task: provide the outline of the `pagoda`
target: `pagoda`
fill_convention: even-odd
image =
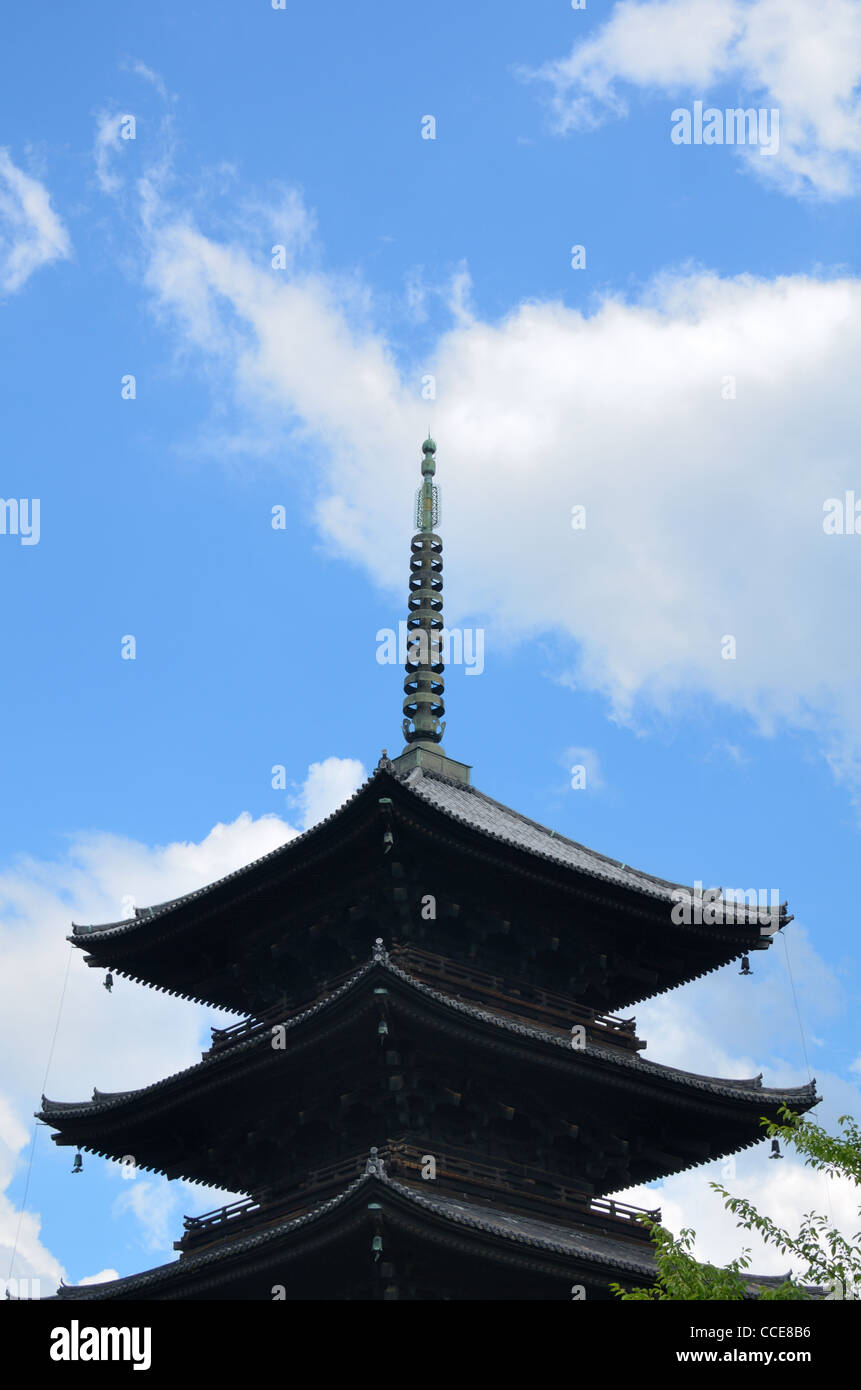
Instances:
[[[403,752],[381,758],[371,777],[339,810],[277,850],[205,888],[107,925],[73,927],[72,941],[91,967],[241,1016],[233,1026],[215,1029],[200,1063],[145,1087],[76,1103],[43,1099],[38,1117],[54,1129],[54,1142],[245,1197],[185,1221],[176,1260],[135,1276],[58,1290],[61,1299],[384,1300],[607,1299],[609,1282],[650,1283],[655,1275],[651,1242],[638,1210],[609,1195],[762,1143],[761,1116],[775,1119],[783,1103],[802,1113],[817,1102],[815,1083],[795,1089],[764,1089],[761,1077],[722,1080],[645,1060],[629,1007],[714,971],[772,944],[756,913],[733,910],[677,920],[681,888],[586,848],[495,801],[472,784],[469,766],[449,757],[442,746],[444,705],[443,567],[434,441],[424,442],[410,568]],[[782,905],[770,930],[791,920]]]

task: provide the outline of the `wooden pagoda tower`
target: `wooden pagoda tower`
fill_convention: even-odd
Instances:
[[[471,785],[469,768],[444,754],[442,563],[434,442],[425,441],[411,560],[403,752],[392,760],[384,753],[371,777],[335,814],[265,857],[201,890],[105,926],[74,926],[71,942],[86,953],[86,964],[189,1000],[238,1012],[243,1021],[216,1031],[200,1063],[146,1087],[77,1103],[43,1100],[39,1117],[55,1129],[54,1142],[118,1160],[130,1154],[139,1168],[248,1196],[186,1222],[177,1260],[133,1277],[58,1291],[62,1299],[521,1300],[608,1298],[608,1282],[647,1283],[654,1277],[651,1243],[636,1211],[607,1195],[761,1143],[760,1116],[775,1118],[782,1102],[801,1112],[816,1103],[815,1086],[767,1090],[759,1077],[738,1080],[697,1075],[643,1059],[630,1007],[771,945],[756,919],[709,925],[673,923],[674,885],[592,851],[503,806]]]

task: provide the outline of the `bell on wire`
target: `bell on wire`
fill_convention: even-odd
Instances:
[[[744,955],[741,961],[741,966],[739,974],[743,976],[747,976],[753,973],[750,966],[749,957]]]
[[[82,1171],[83,1163],[83,1158],[81,1152],[77,1151],[74,1157],[74,1165],[72,1171],[73,1174],[77,1174]]]
[[[112,973],[108,972],[104,981],[103,982],[104,988],[109,992],[111,992],[113,987],[113,978]]]
[[[769,1156],[770,1160],[778,1159],[782,1159],[783,1156],[780,1150],[779,1142],[777,1138],[773,1138],[771,1141],[771,1152]]]

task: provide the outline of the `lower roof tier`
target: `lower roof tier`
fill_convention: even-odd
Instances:
[[[561,1179],[520,1164],[484,1164],[468,1151],[447,1150],[432,1156],[400,1135],[369,1151],[385,1163],[386,1173],[423,1191],[456,1196],[483,1205],[550,1220],[561,1227],[592,1229],[628,1239],[650,1240],[642,1218],[660,1222],[661,1209],[634,1206],[614,1197],[595,1197]],[[270,1225],[333,1197],[365,1170],[366,1150],[307,1173],[300,1182],[259,1202],[251,1198],[236,1200],[199,1215],[184,1218],[183,1238],[174,1242],[174,1249],[194,1253]]]
[[[60,1300],[271,1300],[302,1301],[341,1300],[565,1300],[582,1293],[588,1298],[610,1298],[608,1283],[651,1284],[655,1273],[651,1246],[641,1239],[591,1226],[579,1229],[440,1192],[390,1176],[375,1150],[367,1161],[365,1172],[329,1199],[265,1227],[137,1275],[100,1284],[59,1288]]]
[[[404,1134],[431,1154],[441,1148],[466,1149],[484,1161],[520,1162],[558,1175],[597,1193],[618,1190],[730,1154],[762,1139],[761,1118],[775,1119],[781,1104],[802,1112],[817,1102],[814,1085],[778,1090],[762,1088],[761,1077],[731,1080],[701,1076],[651,1062],[630,1051],[553,1027],[521,1021],[448,995],[406,973],[379,944],[372,958],[329,996],[302,1013],[213,1052],[196,1065],[151,1086],[78,1103],[44,1101],[39,1117],[58,1131],[54,1141],[118,1159],[131,1155],[139,1167],[237,1192],[261,1193],[301,1177],[304,1171],[369,1146],[377,1133]]]
[[[613,1219],[576,1227],[445,1192],[391,1175],[382,1154],[372,1148],[362,1173],[329,1198],[177,1260],[122,1279],[58,1288],[56,1301],[534,1301],[611,1300],[611,1283],[628,1288],[653,1286],[657,1271],[652,1246],[641,1231],[623,1231]],[[783,1277],[747,1277],[751,1299]]]

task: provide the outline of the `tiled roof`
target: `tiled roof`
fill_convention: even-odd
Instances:
[[[616,1268],[621,1265],[647,1276],[653,1276],[655,1271],[650,1245],[636,1243],[592,1231],[560,1226],[545,1219],[484,1206],[475,1207],[464,1198],[446,1194],[426,1195],[388,1178],[391,1187],[408,1194],[413,1202],[453,1222],[471,1226],[510,1240],[581,1259],[585,1256],[591,1262]]]
[[[475,788],[416,767],[403,780],[419,797],[456,820],[505,843],[622,887],[626,887],[669,902],[673,891],[684,886],[664,880],[632,868],[569,839],[498,802]]]
[[[336,1002],[360,987],[361,983],[375,968],[385,970],[406,984],[413,993],[425,997],[449,1011],[488,1024],[503,1034],[512,1034],[550,1045],[570,1058],[573,1066],[584,1055],[649,1080],[670,1082],[688,1088],[740,1101],[812,1105],[816,1100],[815,1081],[801,1087],[776,1089],[762,1087],[762,1078],[733,1079],[715,1078],[671,1067],[589,1040],[581,1050],[573,1051],[568,1035],[508,1017],[457,999],[416,979],[393,962],[384,951],[378,949],[373,959],[362,966],[331,994],[284,1021],[282,1026],[288,1031],[296,1028],[313,1016],[331,1008]],[[272,1035],[265,1030],[222,1050],[179,1072],[140,1089],[115,1093],[94,1092],[92,1101],[74,1102],[55,1102],[42,1097],[42,1108],[37,1117],[47,1120],[51,1115],[84,1117],[102,1114],[132,1099],[136,1101],[201,1072],[218,1068],[222,1063],[252,1049],[269,1045]]]
[[[229,882],[239,880],[267,863],[271,863],[293,852],[295,848],[318,834],[322,827],[329,825],[341,818],[345,809],[359,800],[380,774],[379,766],[366,781],[333,812],[300,834],[295,835],[284,844],[248,864],[197,890],[156,905],[135,909],[134,917],[116,922],[100,925],[73,924],[74,939],[83,936],[117,934],[131,931],[143,921],[164,915],[180,906],[205,896]]]
[[[588,1230],[575,1229],[536,1217],[524,1216],[443,1194],[428,1196],[386,1174],[383,1165],[377,1162],[336,1196],[297,1216],[220,1245],[218,1249],[192,1254],[137,1275],[100,1284],[63,1287],[57,1292],[62,1299],[107,1299],[143,1295],[178,1280],[184,1281],[227,1260],[284,1240],[346,1204],[357,1191],[375,1184],[381,1196],[388,1190],[414,1206],[464,1229],[485,1232],[507,1243],[561,1255],[616,1270],[623,1269],[645,1278],[654,1275],[650,1246]]]
[[[323,827],[338,821],[347,807],[357,802],[383,773],[388,773],[418,798],[455,822],[477,831],[491,839],[617,887],[626,888],[662,902],[671,903],[674,891],[691,891],[690,886],[675,883],[638,870],[573,841],[513,810],[473,787],[417,767],[404,774],[390,762],[382,762],[368,780],[340,808],[314,826],[268,854],[198,890],[151,907],[136,908],[134,917],[102,925],[73,925],[72,941],[81,946],[86,940],[130,933],[144,923],[210,894],[227,883],[240,880],[265,864],[289,858]]]

